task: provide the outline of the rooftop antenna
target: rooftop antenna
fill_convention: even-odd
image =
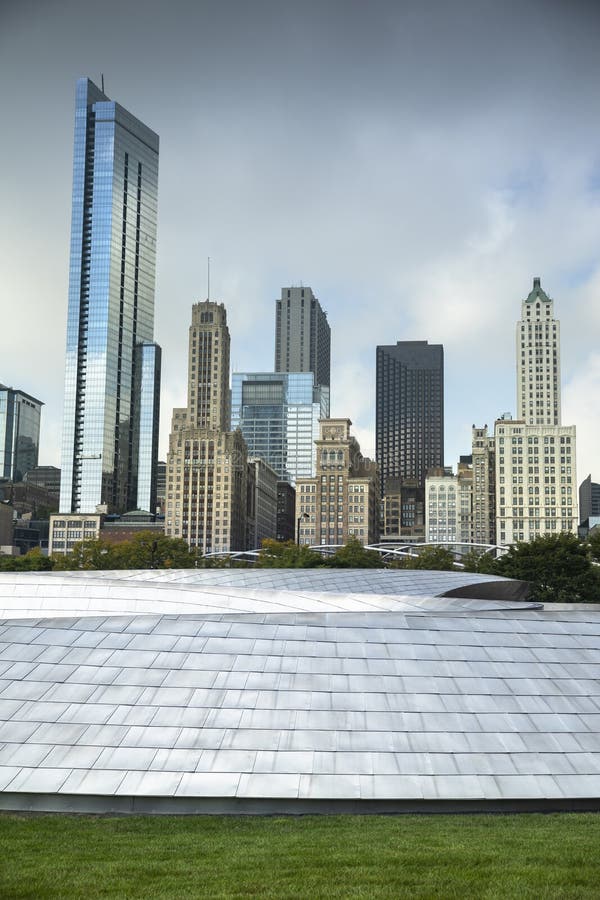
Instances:
[[[105,92],[104,83],[104,75],[105,74],[101,73],[101,90],[103,94]]]
[[[210,257],[207,257],[207,300],[210,300]]]

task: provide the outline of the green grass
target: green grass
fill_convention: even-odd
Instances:
[[[189,897],[430,898],[600,898],[600,815],[591,814],[488,816],[348,816],[287,818],[233,817],[125,817],[121,818],[0,816],[0,898],[185,898]]]

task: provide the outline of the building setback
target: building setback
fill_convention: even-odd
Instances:
[[[385,493],[388,479],[416,479],[423,488],[427,469],[443,466],[444,444],[443,345],[429,345],[427,341],[399,341],[396,345],[378,346],[376,356],[376,457],[380,472],[383,493]]]
[[[77,81],[76,99],[70,260],[60,511],[64,513],[91,513],[101,504],[117,513],[152,504],[156,471],[156,444],[160,366],[160,351],[153,344],[158,164],[159,137],[85,77]]]
[[[22,391],[0,384],[0,477],[15,482],[20,482],[27,471],[38,465],[40,421],[42,402]]]
[[[352,536],[364,544],[376,542],[379,536],[379,482],[377,468],[373,461],[362,457],[358,443],[350,433],[351,420],[347,419],[327,419],[320,422],[320,437],[317,442],[317,466],[316,477],[308,479],[299,479],[296,486],[296,518],[299,528],[299,542],[306,544],[345,544]]]
[[[316,386],[330,387],[330,350],[331,336],[326,314],[310,287],[288,287],[281,290],[281,298],[276,301],[275,372],[313,372]],[[328,407],[325,415],[329,415]]]
[[[532,290],[522,302],[522,316],[516,327],[517,401],[517,418],[529,425],[559,425],[561,421],[560,350],[560,324],[554,317],[553,302],[541,287],[540,277],[534,277]]]

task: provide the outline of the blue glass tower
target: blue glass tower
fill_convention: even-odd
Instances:
[[[150,504],[156,477],[156,436],[158,427],[157,378],[160,368],[160,354],[147,349],[153,340],[159,137],[85,78],[77,81],[75,124],[71,237],[60,512],[93,512],[98,504],[106,504],[110,511],[121,512]],[[150,357],[154,370],[151,403],[148,399],[148,368]]]
[[[15,481],[21,481],[26,473],[37,466],[38,462],[40,421],[42,402],[24,392],[0,384],[0,477]]]
[[[280,480],[295,484],[297,478],[313,476],[315,471],[316,450],[315,441],[319,435],[319,419],[327,417],[329,410],[329,387],[315,387],[313,372],[299,373],[232,373],[231,429],[240,428],[251,455],[260,457],[276,471]]]

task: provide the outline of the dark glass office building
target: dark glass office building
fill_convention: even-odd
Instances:
[[[22,391],[0,384],[0,477],[19,483],[27,471],[38,465],[40,421],[42,402]]]
[[[429,345],[427,341],[400,341],[395,345],[377,347],[376,364],[376,457],[381,474],[382,492],[386,493],[386,481],[391,478],[404,480],[415,479],[423,487],[428,468],[443,466],[444,448],[443,345]]]
[[[87,513],[104,503],[114,513],[139,508],[151,510],[156,474],[160,353],[153,340],[159,137],[86,78],[78,80],[76,95],[70,266],[60,512]]]

